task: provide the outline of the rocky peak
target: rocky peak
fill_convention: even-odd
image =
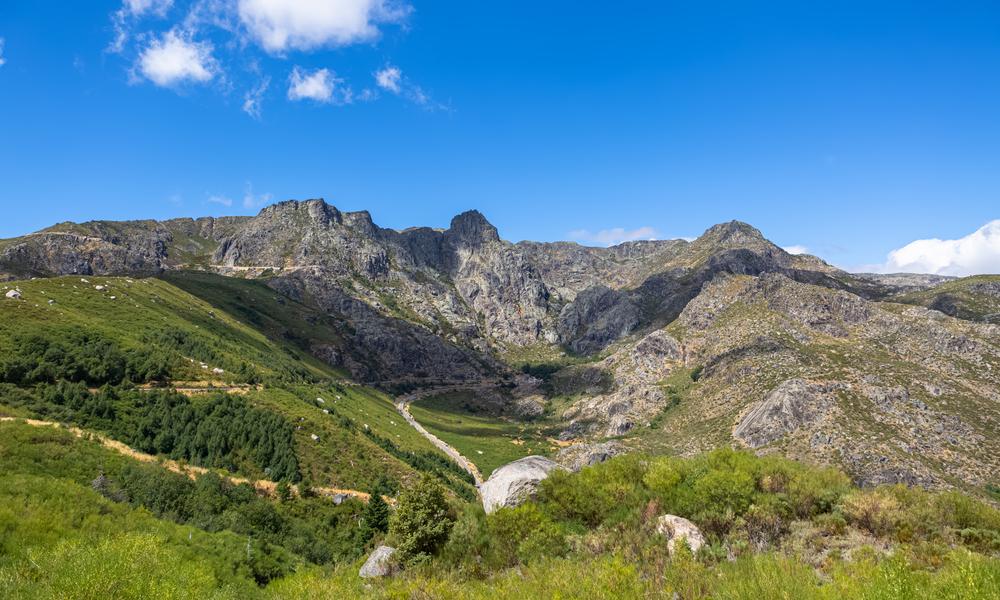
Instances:
[[[363,211],[347,212],[342,213],[343,221],[347,226],[368,237],[374,237],[378,229],[374,223],[370,214],[368,211],[362,210]]]
[[[497,230],[478,210],[470,210],[453,217],[449,228],[446,232],[447,236],[459,242],[474,245],[479,245],[490,242],[498,242],[500,238]]]
[[[276,203],[263,208],[257,216],[257,220],[290,220],[296,222],[305,217],[315,224],[326,227],[336,224],[341,224],[343,220],[343,214],[335,207],[330,205],[321,198],[301,201],[295,200],[289,200]]]
[[[741,246],[751,244],[767,243],[767,241],[759,230],[744,222],[734,220],[714,225],[707,230],[695,242],[708,242],[730,246]]]

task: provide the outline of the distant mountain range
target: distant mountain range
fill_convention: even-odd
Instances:
[[[0,277],[10,280],[67,275],[149,276],[192,270],[261,281],[308,315],[316,330],[295,332],[297,344],[325,363],[347,370],[356,381],[384,387],[495,382],[505,391],[487,396],[491,409],[516,418],[545,418],[560,422],[564,439],[621,438],[624,444],[686,454],[729,443],[843,466],[862,483],[905,481],[934,487],[986,485],[1000,468],[1000,276],[982,276],[959,279],[924,275],[849,274],[811,256],[787,254],[750,225],[736,221],[713,226],[695,240],[637,241],[602,249],[570,243],[506,242],[482,214],[473,210],[454,217],[448,230],[417,227],[399,231],[378,227],[367,212],[343,212],[321,200],[283,202],[264,208],[257,216],[120,222],[62,223],[23,237],[0,241]],[[199,297],[197,278],[180,278],[176,284]]]

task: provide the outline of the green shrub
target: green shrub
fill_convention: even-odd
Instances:
[[[846,518],[852,523],[878,536],[883,536],[893,532],[901,519],[901,504],[889,489],[879,488],[869,491],[854,491],[843,498],[841,509]]]
[[[595,527],[601,524],[621,522],[633,515],[644,505],[648,495],[641,482],[646,471],[646,459],[637,455],[624,455],[594,466],[588,467],[575,474],[559,470],[552,473],[541,483],[538,494],[538,500],[543,506],[545,511],[557,518],[587,527]]]
[[[390,520],[389,533],[392,544],[396,549],[401,560],[409,564],[424,562],[436,554],[447,541],[455,520],[454,513],[445,496],[443,487],[428,475],[423,475],[417,484],[405,490],[398,500],[398,505]]]
[[[505,567],[529,563],[538,558],[561,556],[567,551],[565,535],[559,526],[543,513],[535,503],[527,503],[514,508],[501,508],[487,517],[487,529],[490,535],[492,564]]]

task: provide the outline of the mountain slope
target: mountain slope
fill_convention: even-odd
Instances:
[[[257,442],[237,445],[249,433],[231,428],[232,418],[260,422],[261,415],[276,415],[266,447],[274,447],[286,430],[296,468],[280,472],[292,480],[304,479],[316,485],[367,490],[383,475],[400,483],[425,469],[437,472],[460,493],[471,494],[461,472],[451,468],[447,458],[403,423],[386,395],[345,381],[342,374],[302,349],[301,338],[308,327],[311,339],[337,340],[339,324],[281,296],[260,282],[228,279],[202,274],[174,273],[172,279],[192,286],[195,281],[208,298],[226,297],[238,304],[215,306],[163,280],[104,277],[64,277],[16,282],[5,287],[20,289],[21,298],[0,301],[0,410],[9,414],[58,419],[101,429],[128,443],[151,444],[140,449],[227,468],[260,479],[279,463],[253,459]],[[226,414],[217,431],[232,431],[231,445],[216,451],[207,446],[188,447],[162,436],[190,436],[183,427],[200,426],[188,414]],[[233,306],[244,307],[234,314],[226,311]],[[189,398],[169,391],[180,388]]]

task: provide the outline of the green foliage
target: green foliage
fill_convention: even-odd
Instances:
[[[445,496],[443,488],[434,479],[424,475],[417,484],[405,490],[398,500],[398,505],[390,520],[389,535],[402,561],[411,564],[423,562],[434,556],[447,540],[455,520],[455,515]]]
[[[80,382],[93,386],[116,385],[126,382],[139,383],[164,380],[168,375],[173,360],[172,356],[155,346],[141,350],[136,349],[122,350],[117,343],[97,333],[74,328],[59,331],[52,335],[24,334],[15,336],[12,341],[12,350],[0,360],[0,381],[23,386],[61,381]]]
[[[242,595],[234,588],[220,588],[211,571],[202,564],[188,560],[157,536],[148,534],[125,534],[103,539],[94,545],[69,540],[31,560],[29,569],[0,571],[0,590],[6,598],[57,599],[61,600],[114,598],[125,600],[165,599],[238,598]]]
[[[273,412],[253,408],[242,398],[225,394],[212,395],[197,403],[181,394],[166,390],[141,390],[105,387],[93,394],[82,383],[61,382],[39,387],[27,407],[41,417],[102,430],[142,452],[164,455],[203,466],[220,467],[235,471],[245,468],[265,474],[271,479],[295,481],[300,478],[291,425],[281,416]]]
[[[260,496],[247,484],[235,485],[213,473],[201,476],[196,480],[114,454],[92,442],[76,439],[56,429],[40,429],[18,424],[3,424],[0,439],[0,469],[6,476],[0,479],[0,506],[11,508],[9,512],[0,509],[0,566],[7,547],[22,549],[36,545],[49,546],[77,528],[88,528],[97,516],[126,524],[133,514],[155,515],[157,522],[197,527],[196,531],[226,534],[230,542],[227,561],[215,570],[224,573],[237,573],[260,584],[288,573],[303,561],[318,564],[355,560],[363,551],[365,543],[356,524],[363,507],[358,501],[349,501],[337,506],[325,498],[292,498],[280,504]],[[30,477],[7,488],[2,486],[14,477]],[[135,512],[121,511],[121,507],[134,506]],[[67,494],[72,500],[62,503]],[[108,528],[102,525],[99,534]]]
[[[592,528],[605,523],[616,523],[624,520],[643,504],[647,494],[642,485],[643,474],[645,470],[644,460],[638,455],[625,455],[596,467],[586,468],[576,475],[562,470],[552,472],[548,478],[542,482],[538,494],[539,501],[547,511],[559,519],[575,524]]]
[[[547,557],[563,556],[568,550],[565,534],[560,526],[553,522],[535,503],[529,503],[513,508],[503,508],[487,516],[487,528],[493,542],[491,549],[492,555],[491,564],[503,567],[510,567],[520,564],[528,564],[535,560]]]
[[[381,533],[385,533],[389,530],[390,513],[389,506],[377,490],[371,493],[369,501],[362,514],[362,525],[365,529],[365,537],[369,539]]]

